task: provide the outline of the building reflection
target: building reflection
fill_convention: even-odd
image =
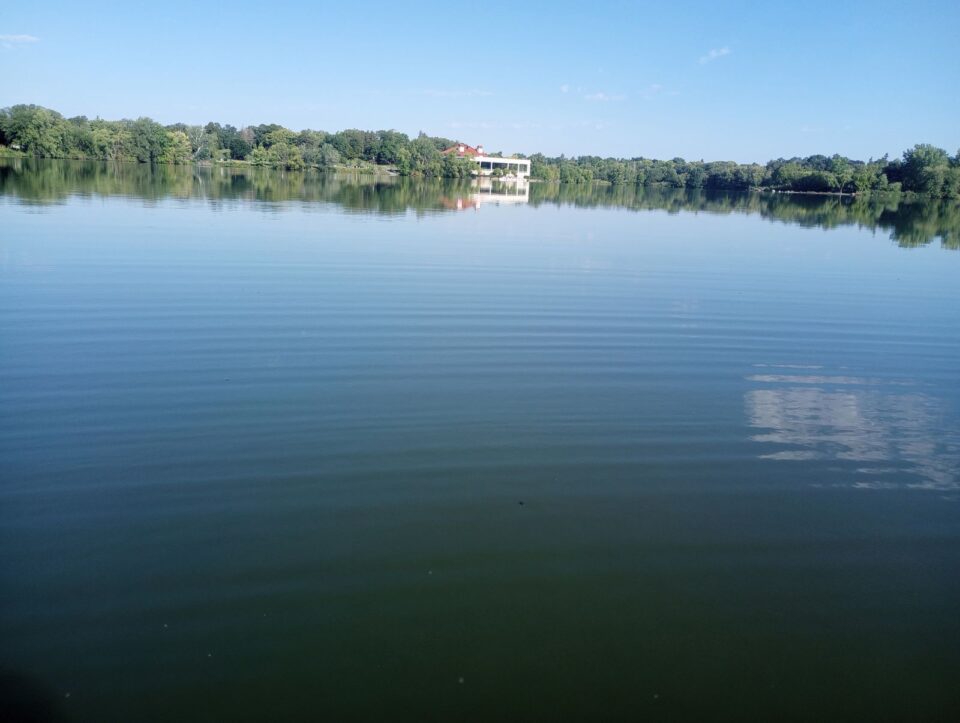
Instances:
[[[824,483],[868,489],[901,488],[919,488],[955,492],[960,486],[960,430],[944,423],[952,417],[943,401],[905,386],[862,377],[829,375],[820,370],[789,368],[772,370],[768,368],[747,378],[758,386],[745,394],[745,409],[749,425],[759,431],[750,438],[764,447],[761,458],[776,460],[821,460],[848,463],[853,475]]]
[[[488,178],[479,178],[473,180],[469,186],[460,190],[457,195],[444,196],[441,201],[442,207],[454,210],[466,210],[471,209],[478,210],[485,205],[513,205],[529,203],[529,183],[524,179],[504,181]]]

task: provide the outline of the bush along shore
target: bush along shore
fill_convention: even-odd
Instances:
[[[238,164],[275,167],[289,170],[351,168],[356,170],[436,177],[468,177],[475,168],[472,161],[441,153],[456,141],[420,133],[415,139],[394,130],[366,131],[351,129],[332,133],[311,130],[293,131],[273,123],[239,128],[212,122],[203,126],[178,123],[164,126],[150,119],[108,121],[80,116],[68,118],[53,110],[34,105],[17,105],[0,110],[0,157],[10,156],[180,164],[195,163]],[[837,155],[772,160],[764,164],[740,164],[729,161],[654,160],[641,157],[625,159],[582,156],[573,158],[515,154],[531,160],[531,176],[536,179],[573,183],[605,182],[610,184],[734,190],[765,189],[798,193],[823,193],[910,192],[938,198],[960,199],[960,150],[953,157],[944,149],[921,143],[903,153],[902,158],[861,161]]]

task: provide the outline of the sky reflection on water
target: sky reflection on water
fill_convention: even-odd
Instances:
[[[816,483],[820,486],[845,486],[861,489],[883,489],[906,488],[953,492],[960,487],[960,432],[951,425],[951,409],[939,397],[920,391],[903,392],[903,386],[917,386],[911,381],[891,381],[844,375],[754,374],[746,378],[760,387],[746,392],[745,406],[749,424],[759,431],[750,438],[774,450],[758,454],[763,459],[782,461],[833,461],[862,463],[854,468],[835,470],[832,478]]]

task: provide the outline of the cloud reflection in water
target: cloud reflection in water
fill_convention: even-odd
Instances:
[[[751,440],[780,448],[760,454],[760,458],[784,461],[832,460],[838,462],[860,462],[864,464],[851,469],[852,479],[837,484],[862,489],[914,488],[950,492],[960,489],[960,435],[955,416],[941,399],[919,392],[905,392],[903,388],[912,384],[844,375],[794,375],[786,373],[748,375],[748,380],[762,386],[745,393],[745,406],[749,425],[760,430]]]

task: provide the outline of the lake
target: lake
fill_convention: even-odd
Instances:
[[[0,656],[6,687],[71,720],[579,721],[583,720],[957,720],[960,709],[960,212],[958,203],[531,184],[529,188],[271,171],[7,160],[0,164]]]

